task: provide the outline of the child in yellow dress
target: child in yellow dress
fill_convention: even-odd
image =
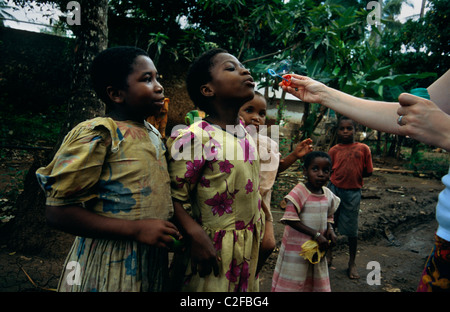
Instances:
[[[98,117],[78,124],[67,135],[51,163],[47,167],[38,169],[36,173],[38,180],[46,194],[46,213],[49,224],[61,230],[77,235],[65,263],[58,287],[58,291],[164,291],[168,275],[168,248],[175,238],[179,238],[179,233],[174,224],[168,221],[173,215],[173,207],[170,195],[170,184],[165,155],[165,149],[158,131],[144,120],[149,116],[158,114],[164,99],[163,88],[157,80],[158,75],[155,66],[145,51],[132,47],[115,47],[104,51],[95,58],[92,67],[92,78],[97,95],[106,103],[108,117]]]
[[[204,53],[192,64],[186,80],[189,94],[196,105],[207,114],[206,118],[195,122],[185,129],[174,129],[167,143],[170,158],[168,162],[174,202],[175,217],[187,242],[186,253],[174,255],[174,277],[181,277],[177,288],[185,291],[259,291],[259,286],[256,274],[258,257],[264,226],[264,215],[261,209],[261,199],[259,191],[259,161],[255,143],[239,122],[238,115],[239,108],[254,97],[254,83],[249,71],[232,55],[221,49],[214,49]],[[192,211],[184,210],[189,204]]]

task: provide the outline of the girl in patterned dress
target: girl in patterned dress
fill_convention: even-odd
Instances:
[[[290,292],[331,291],[330,286],[326,257],[322,257],[319,263],[313,264],[299,255],[304,243],[312,239],[316,240],[321,251],[327,250],[331,244],[335,244],[336,236],[331,225],[334,213],[341,201],[325,186],[329,179],[332,167],[330,158],[328,154],[320,151],[313,151],[305,156],[304,163],[304,172],[307,182],[297,184],[286,197],[287,203],[285,213],[281,220],[286,225],[272,281],[272,292]]]
[[[189,94],[196,105],[208,115],[204,120],[198,120],[185,129],[174,129],[167,143],[170,158],[168,163],[172,186],[172,195],[174,202],[175,217],[187,242],[185,252],[174,254],[173,274],[175,290],[190,291],[259,291],[259,286],[256,274],[259,250],[264,227],[264,215],[261,209],[261,199],[259,191],[259,161],[255,143],[239,122],[238,115],[239,108],[254,97],[254,83],[249,71],[233,56],[222,49],[214,49],[204,53],[192,64],[186,80]]]
[[[49,224],[61,230],[77,235],[65,263],[58,287],[58,291],[163,291],[168,277],[168,249],[174,237],[179,239],[179,233],[174,224],[168,221],[173,216],[173,207],[170,195],[170,184],[165,155],[165,149],[158,131],[144,120],[151,115],[156,115],[164,103],[163,88],[157,80],[158,75],[155,66],[145,51],[132,47],[115,47],[102,52],[95,59],[92,66],[92,78],[97,95],[106,103],[108,117],[98,117],[78,124],[67,135],[51,163],[46,167],[36,170],[37,178],[46,194],[46,213]]]

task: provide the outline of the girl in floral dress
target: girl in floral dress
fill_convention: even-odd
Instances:
[[[68,133],[51,163],[46,167],[36,170],[37,178],[46,194],[46,215],[50,225],[67,232],[77,235],[67,258],[58,287],[58,291],[163,291],[168,277],[168,249],[174,237],[179,238],[179,233],[174,224],[168,221],[173,215],[173,207],[170,195],[170,184],[164,148],[159,132],[144,119],[159,112],[164,100],[163,88],[157,80],[158,75],[155,66],[145,51],[132,47],[116,47],[104,51],[97,56],[93,63],[93,82],[98,96],[106,103],[108,117],[99,117],[80,123]]]
[[[259,284],[255,275],[264,222],[259,190],[259,161],[255,143],[239,122],[238,115],[239,107],[254,97],[254,83],[250,74],[235,57],[220,49],[213,49],[205,53],[193,63],[188,74],[187,83],[189,94],[196,105],[208,114],[206,118],[195,122],[186,129],[174,129],[167,143],[170,158],[168,162],[174,202],[175,216],[188,243],[185,253],[179,253],[174,256],[173,276],[178,290],[189,291],[259,291]]]

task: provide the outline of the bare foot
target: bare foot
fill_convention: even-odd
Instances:
[[[357,271],[356,264],[351,264],[353,265],[349,265],[349,268],[347,270],[348,277],[351,279],[359,279],[360,277]]]
[[[332,249],[328,250],[327,254],[326,255],[327,263],[328,267],[331,267],[332,266],[332,262],[333,256],[331,250]]]

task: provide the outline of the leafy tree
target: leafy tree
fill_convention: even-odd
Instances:
[[[277,86],[276,82],[267,76],[267,69],[279,61],[288,58],[293,62],[292,71],[310,76],[350,94],[376,99],[395,99],[404,86],[410,86],[412,81],[433,76],[427,71],[438,72],[448,68],[449,27],[446,23],[448,12],[445,0],[430,0],[430,10],[419,23],[407,22],[401,30],[392,27],[401,0],[383,1],[386,14],[382,20],[385,26],[376,30],[367,26],[366,0],[293,0],[289,1],[279,0],[136,0],[80,0],[83,12],[81,25],[71,28],[77,39],[74,64],[82,64],[74,67],[72,91],[75,96],[68,101],[68,123],[64,133],[77,122],[102,113],[102,106],[88,86],[88,64],[97,53],[108,45],[133,45],[146,49],[158,65],[189,62],[209,47],[219,46],[225,48],[235,55],[252,70],[253,76],[263,84]],[[303,135],[310,135],[326,112],[326,108],[307,102],[302,129]],[[408,48],[413,48],[421,53],[402,53],[402,43]],[[23,208],[37,202],[35,198],[25,203],[24,199],[18,205]],[[35,181],[34,172],[37,166],[30,168],[29,181]],[[54,0],[64,11],[68,1]],[[29,196],[30,186],[25,186],[24,198]],[[29,3],[25,0],[15,0],[16,3]],[[36,5],[48,1],[38,0]]]
[[[402,73],[421,72],[434,72],[439,76],[445,73],[450,67],[450,25],[447,18],[450,14],[450,8],[447,1],[443,0],[429,0],[427,6],[429,9],[425,15],[417,20],[408,20],[401,28],[397,35],[393,35],[392,32],[387,32],[383,37],[382,42],[381,57],[390,59],[395,70]],[[428,86],[435,78],[431,78],[418,84],[416,83],[408,85],[409,89],[419,86]]]
[[[400,87],[398,92],[410,90],[417,87],[427,87],[438,77],[445,73],[450,66],[450,27],[447,21],[450,10],[448,6],[448,1],[436,0],[429,0],[427,6],[429,9],[425,15],[421,14],[420,18],[416,20],[409,20],[399,28],[386,31],[383,35],[381,43],[380,54],[380,58],[390,59],[393,70],[400,73],[418,73],[420,76],[427,72],[433,72],[437,75],[426,76],[421,80],[412,79],[407,81]],[[424,146],[413,140],[412,144],[411,163],[415,162],[419,148]],[[392,139],[393,146],[396,142]]]

